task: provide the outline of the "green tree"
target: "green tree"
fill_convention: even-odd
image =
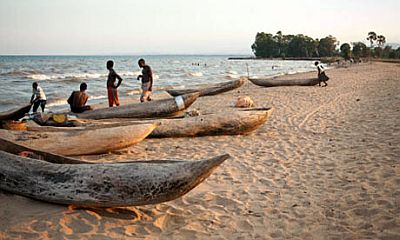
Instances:
[[[349,60],[351,57],[351,48],[350,44],[346,43],[345,43],[340,46],[340,51],[341,55],[344,59]]]
[[[355,42],[357,43],[353,43],[353,48],[352,53],[354,57],[358,58],[363,57],[367,57],[369,53],[368,50],[367,46],[364,43],[360,42]]]
[[[367,41],[368,39],[370,42],[370,48],[374,47],[373,46],[374,41],[378,40],[377,39],[377,34],[374,32],[372,31],[368,33]]]
[[[400,47],[398,47],[395,51],[394,57],[397,59],[400,59]]]
[[[395,52],[392,48],[391,46],[386,46],[382,51],[382,56],[380,57],[385,58],[395,58],[394,52]]]
[[[318,52],[320,57],[330,57],[335,55],[336,43],[337,42],[336,38],[330,35],[326,37],[319,40],[318,48]]]
[[[386,40],[385,36],[381,35],[378,35],[376,41],[379,47],[383,47],[386,42]]]
[[[273,38],[277,44],[277,57],[285,57],[285,55],[284,53],[286,48],[285,45],[284,38],[281,31],[278,31]]]
[[[274,57],[278,55],[278,45],[275,41],[272,35],[272,34],[262,32],[258,33],[257,33],[255,41],[253,45],[251,46],[252,50],[257,57]]]
[[[315,55],[316,55],[317,48],[317,44],[318,44],[315,40],[307,36],[300,34],[299,34],[295,36],[291,40],[288,45],[287,54],[287,56],[292,57],[311,57]]]
[[[378,58],[382,58],[383,52],[382,48],[380,47],[375,47],[373,50],[372,55],[373,57]]]

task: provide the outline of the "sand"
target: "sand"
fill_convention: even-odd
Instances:
[[[95,209],[50,204],[3,192],[0,193],[0,239],[190,239],[400,239],[400,68],[400,64],[374,63],[327,70],[327,74],[330,78],[328,87],[296,87],[264,88],[248,83],[236,90],[212,97],[201,97],[192,107],[204,112],[222,111],[231,107],[238,96],[251,96],[258,107],[274,107],[275,111],[266,124],[248,136],[225,136],[167,139],[148,139],[132,147],[106,155],[86,157],[82,158],[97,161],[115,161],[129,159],[183,159],[196,160],[228,152],[232,157],[224,163],[203,183],[182,198],[162,204],[124,208]],[[317,75],[316,72],[294,75],[289,78],[304,78]]]

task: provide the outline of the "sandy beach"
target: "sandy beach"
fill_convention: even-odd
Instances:
[[[244,136],[224,136],[166,139],[148,139],[127,149],[100,156],[86,156],[81,159],[96,161],[111,161],[157,159],[185,159],[193,161],[227,153],[233,156],[225,162],[203,183],[182,198],[162,204],[123,208],[80,208],[46,203],[0,191],[0,239],[400,239],[400,64],[384,63],[366,63],[345,68],[330,69],[326,72],[330,78],[328,87],[294,87],[262,88],[247,82],[241,88],[219,95],[199,98],[191,107],[203,113],[221,111],[232,111],[233,102],[240,96],[250,96],[258,107],[274,107],[274,112],[267,122],[254,132]],[[317,76],[315,72],[286,76],[281,78],[304,78]],[[166,93],[156,97],[169,97]]]

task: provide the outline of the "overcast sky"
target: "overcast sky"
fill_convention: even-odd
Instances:
[[[321,38],[331,34],[341,42],[365,41],[367,33],[372,30],[379,34],[383,34],[389,43],[400,43],[400,0],[326,0],[322,1],[300,0],[279,0],[275,1],[257,0],[133,0],[0,0],[0,54],[251,54],[251,45],[257,32],[261,31],[275,33],[280,30],[285,34],[295,34],[302,33],[314,38]]]

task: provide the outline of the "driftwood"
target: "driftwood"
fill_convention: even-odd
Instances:
[[[171,96],[177,96],[194,92],[199,92],[201,97],[202,96],[209,96],[218,94],[232,90],[238,88],[243,85],[246,79],[246,78],[242,77],[242,78],[233,81],[220,83],[203,88],[199,88],[187,89],[178,90],[174,89],[166,90]]]
[[[155,124],[134,124],[136,125],[110,127],[106,128],[102,127],[98,127],[90,129],[83,128],[72,131],[57,131],[53,132],[45,131],[36,132],[30,131],[16,131],[0,130],[0,137],[25,146],[43,151],[63,155],[76,155],[97,154],[106,153],[110,151],[121,149],[132,145],[141,141],[149,135],[153,131],[156,126]]]
[[[87,111],[83,113],[77,114],[77,117],[83,119],[98,119],[121,118],[148,118],[163,117],[174,116],[179,114],[188,107],[199,97],[199,93],[196,92],[172,98],[141,103],[130,104],[117,107],[98,109]]]
[[[260,79],[262,78],[258,79],[249,79],[252,83],[259,86],[268,87],[290,86],[313,86],[319,83],[319,81],[317,78],[307,79],[300,79],[286,80],[282,80],[274,78],[268,78]]]
[[[1,112],[0,115],[0,121],[5,120],[17,120],[25,116],[25,114],[29,112],[31,107],[31,104],[29,104],[22,107],[14,109],[9,110],[5,112]]]
[[[212,172],[218,166],[227,159],[230,155],[223,155],[206,160],[176,161],[172,160],[127,162],[123,163],[103,163],[89,164],[85,163],[75,164],[62,164],[50,163],[47,159],[41,160],[19,156],[0,150],[0,189],[39,200],[61,204],[72,204],[80,206],[101,207],[117,207],[155,204],[175,199],[182,196],[205,180]]]

